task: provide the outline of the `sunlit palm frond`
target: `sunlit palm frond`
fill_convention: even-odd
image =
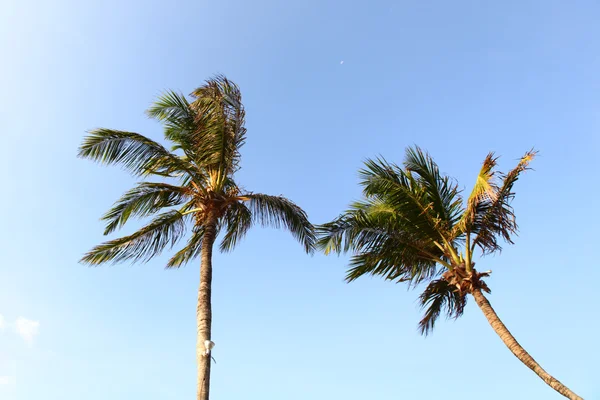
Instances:
[[[383,159],[367,160],[364,168],[359,171],[364,194],[366,199],[377,199],[392,208],[397,220],[402,221],[406,228],[416,235],[429,238],[433,240],[442,241],[442,238],[450,239],[448,224],[435,210],[434,205],[422,181],[414,177],[410,171],[406,171],[394,164],[389,164]]]
[[[376,201],[372,203],[368,201],[354,204],[352,208],[332,222],[318,226],[319,240],[316,245],[326,253],[352,251],[356,254],[352,257],[346,279],[352,281],[366,274],[379,275],[389,280],[404,281],[409,281],[415,284],[436,274],[436,259],[444,257],[440,249],[434,245],[432,241],[419,234],[414,234],[409,230],[405,229],[404,221],[398,218],[386,205]]]
[[[185,162],[156,142],[142,135],[131,132],[100,128],[89,132],[79,149],[78,157],[85,158],[105,164],[120,164],[125,168],[137,175],[155,174],[160,175],[168,175],[175,172],[184,173],[190,173],[190,166]]]
[[[196,114],[196,123],[198,127],[191,139],[197,149],[197,155],[196,163],[206,169],[214,187],[221,188],[226,178],[232,174],[239,168],[240,150],[245,141],[245,113],[241,99],[241,93],[236,84],[221,75],[207,81],[207,82],[193,92],[194,99],[192,106]]]
[[[457,184],[449,177],[441,174],[438,166],[430,155],[418,147],[409,147],[406,151],[406,155],[404,163],[405,168],[413,175],[418,175],[417,179],[423,191],[424,198],[431,210],[434,218],[439,219],[445,225],[445,229],[449,231],[458,221],[462,211],[462,199],[460,198]]]
[[[538,152],[531,150],[523,156],[516,167],[508,173],[500,175],[501,184],[497,188],[495,197],[479,205],[473,225],[473,229],[477,235],[473,242],[473,248],[476,246],[480,248],[484,254],[491,253],[502,249],[497,239],[502,238],[507,242],[512,244],[512,235],[516,233],[518,228],[516,222],[513,208],[511,204],[515,194],[512,190],[521,173],[529,169],[529,164]]]
[[[318,226],[319,240],[316,245],[327,254],[331,252],[338,253],[351,251],[358,252],[365,251],[377,247],[387,240],[390,234],[394,234],[395,216],[392,210],[386,209],[383,203],[376,199],[370,200],[353,203],[350,209],[331,222]]]
[[[159,215],[150,223],[133,234],[106,242],[95,247],[83,256],[81,262],[86,264],[97,265],[108,262],[116,263],[127,260],[131,260],[135,262],[141,261],[144,262],[159,254],[167,247],[173,247],[185,232],[185,217],[183,213],[174,210]]]
[[[301,208],[291,201],[281,196],[274,196],[262,194],[249,194],[244,196],[248,202],[248,207],[251,211],[253,220],[260,223],[264,226],[269,226],[277,228],[284,226],[304,247],[305,251],[312,253],[314,249],[315,241],[316,240],[313,226],[309,221],[307,215]]]
[[[164,183],[158,183],[142,182],[136,187],[126,192],[101,219],[107,222],[104,233],[106,235],[123,226],[131,216],[143,217],[151,215],[155,213],[161,209],[182,204],[190,198],[190,193],[189,189]]]
[[[193,136],[197,127],[195,123],[195,114],[193,109],[184,95],[171,90],[163,93],[146,111],[147,115],[162,122],[164,126],[164,133],[166,138],[176,143],[175,149],[183,149],[188,155],[193,149],[189,142],[190,137]]]
[[[426,200],[431,207],[434,214],[435,218],[440,219],[446,225],[446,229],[449,230],[456,224],[462,211],[462,200],[460,197],[457,183],[448,176],[442,175],[438,166],[431,156],[426,152],[417,147],[410,147],[406,149],[406,156],[404,162],[404,166],[411,175],[417,175],[417,180],[424,189]]]
[[[458,318],[463,314],[467,300],[466,295],[462,295],[457,292],[453,286],[443,279],[438,279],[430,282],[419,298],[419,302],[422,308],[426,310],[424,315],[419,324],[419,330],[421,334],[428,335],[433,329],[438,318],[442,312],[445,312],[448,318]]]
[[[497,159],[493,153],[489,153],[486,157],[484,161],[477,177],[476,182],[467,201],[466,208],[462,215],[459,223],[456,227],[456,234],[460,234],[471,231],[472,226],[478,215],[478,211],[488,203],[495,201],[498,194],[498,187],[494,179],[497,173],[493,170],[497,163]]]
[[[395,164],[387,162],[383,157],[375,159],[367,159],[364,163],[364,168],[359,170],[360,185],[362,186],[364,196],[368,198],[373,197],[380,199],[386,195],[391,190],[402,188],[407,190],[411,190],[411,183],[404,170]]]
[[[194,116],[189,102],[183,94],[171,90],[167,90],[159,96],[157,100],[146,111],[147,115],[162,122],[166,121],[173,123],[193,123]]]
[[[416,247],[403,241],[394,238],[390,238],[379,247],[380,251],[376,249],[361,252],[351,257],[348,270],[345,279],[349,282],[353,281],[365,275],[380,276],[387,280],[399,282],[407,282],[411,285],[416,285],[424,280],[429,279],[438,274],[437,262],[433,261]]]
[[[352,250],[358,253],[360,246],[358,238],[362,236],[362,241],[369,240],[373,242],[384,239],[379,238],[384,234],[379,227],[372,229],[371,225],[365,224],[366,216],[365,210],[354,208],[347,211],[332,221],[324,224],[319,225],[315,228],[318,235],[318,240],[315,245],[326,254],[347,252]]]

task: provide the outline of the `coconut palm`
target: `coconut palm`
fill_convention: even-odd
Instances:
[[[145,180],[124,194],[102,218],[106,223],[104,234],[109,234],[121,227],[132,217],[154,217],[149,223],[131,235],[111,240],[95,247],[82,258],[83,263],[91,265],[129,261],[145,262],[158,255],[166,248],[172,249],[180,239],[187,237],[187,243],[177,251],[167,263],[167,268],[177,268],[200,256],[200,279],[197,308],[197,347],[198,379],[197,400],[208,400],[209,394],[211,355],[211,290],[213,245],[221,232],[220,251],[231,251],[254,223],[288,229],[308,253],[312,251],[315,239],[313,227],[302,209],[285,197],[254,193],[242,189],[233,178],[239,168],[240,150],[245,141],[244,112],[239,87],[223,76],[217,76],[193,92],[191,101],[181,94],[171,91],[164,93],[147,111],[148,115],[163,123],[165,140],[173,145],[170,149],[140,134],[109,129],[95,129],[84,140],[79,150],[79,156],[105,164],[119,164]],[[157,182],[145,181],[150,176],[158,178]]]
[[[485,281],[492,271],[481,272],[475,269],[474,256],[477,249],[483,255],[501,251],[501,240],[511,243],[517,227],[511,202],[514,196],[513,186],[535,155],[534,151],[527,152],[514,169],[505,174],[495,171],[497,159],[491,152],[485,159],[470,196],[464,202],[455,182],[442,174],[433,159],[419,148],[408,148],[403,167],[388,162],[383,159],[368,160],[360,173],[364,199],[352,204],[347,211],[331,222],[316,228],[319,235],[317,245],[326,253],[353,252],[346,278],[350,282],[364,275],[375,275],[391,281],[406,282],[412,287],[422,283],[427,285],[419,298],[424,314],[419,326],[421,333],[426,335],[431,332],[439,316],[444,312],[448,317],[457,318],[463,314],[468,296],[472,296],[497,334],[513,354],[556,391],[571,399],[581,398],[545,371],[520,345],[499,318],[484,294],[491,292]]]

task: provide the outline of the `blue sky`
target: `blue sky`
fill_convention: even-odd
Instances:
[[[532,145],[541,151],[531,170],[518,183],[515,205],[521,230],[515,246],[506,247],[502,254],[477,261],[480,268],[492,269],[490,302],[520,342],[548,371],[587,399],[600,398],[597,380],[598,347],[596,233],[600,218],[595,209],[600,191],[596,183],[600,121],[600,5],[592,1],[415,1],[207,1],[160,2],[7,0],[0,14],[2,179],[0,253],[0,399],[12,400],[181,399],[195,396],[195,310],[198,264],[175,271],[163,270],[168,254],[145,265],[88,268],[76,263],[82,253],[103,239],[99,217],[135,180],[117,168],[105,168],[75,157],[85,131],[99,126],[137,131],[159,140],[160,126],[146,118],[143,112],[162,89],[173,88],[188,93],[213,74],[222,72],[241,86],[247,111],[248,138],[238,179],[248,190],[288,196],[306,209],[314,223],[329,221],[359,195],[356,172],[365,158],[380,155],[399,163],[407,146],[415,143],[430,151],[444,171],[469,187],[488,150],[502,155],[500,167],[507,170]],[[415,329],[420,316],[415,300],[419,292],[368,277],[350,285],[343,282],[346,257],[306,256],[287,232],[256,228],[234,253],[215,256],[213,399],[523,399],[560,398],[507,351],[472,300],[460,321],[441,321],[432,336],[423,339]]]

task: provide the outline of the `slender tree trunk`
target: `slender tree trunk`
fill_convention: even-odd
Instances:
[[[197,400],[209,400],[211,357],[207,352],[205,346],[205,340],[211,340],[212,311],[211,300],[212,262],[212,255],[213,245],[216,238],[216,222],[214,216],[209,212],[207,217],[201,250],[200,284],[199,286],[197,310],[197,347],[196,345],[198,378],[197,387]]]
[[[535,372],[542,380],[555,390],[564,396],[572,400],[584,400],[577,395],[559,381],[545,371],[521,345],[517,341],[499,318],[487,299],[483,294],[480,289],[475,289],[472,294],[476,302],[492,327],[504,343],[515,356],[529,368]]]

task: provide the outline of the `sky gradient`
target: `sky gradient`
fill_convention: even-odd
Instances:
[[[303,207],[314,223],[328,222],[360,195],[357,172],[365,158],[379,156],[401,163],[406,146],[417,144],[429,151],[445,172],[469,189],[487,152],[501,154],[500,170],[510,169],[524,152],[535,146],[541,153],[515,187],[519,237],[499,255],[476,260],[479,270],[492,269],[490,302],[517,339],[545,369],[586,399],[600,398],[597,287],[600,271],[591,253],[597,251],[598,202],[597,157],[600,141],[600,5],[593,1],[303,1],[51,1],[4,0],[0,17],[0,88],[2,169],[0,255],[0,400],[192,399],[195,394],[195,317],[199,261],[179,270],[164,271],[168,253],[146,264],[88,268],[77,263],[82,254],[103,239],[100,216],[136,180],[117,167],[104,167],[75,157],[86,130],[102,127],[136,131],[160,141],[161,127],[143,112],[164,88],[190,92],[213,74],[222,73],[240,85],[247,113],[247,138],[238,179],[246,190],[285,195]],[[213,341],[212,397],[216,400],[501,399],[561,399],[505,348],[472,300],[461,320],[439,322],[431,337],[418,335],[417,291],[369,277],[347,285],[343,280],[347,257],[307,256],[287,232],[257,227],[231,254],[216,254],[213,287]]]

